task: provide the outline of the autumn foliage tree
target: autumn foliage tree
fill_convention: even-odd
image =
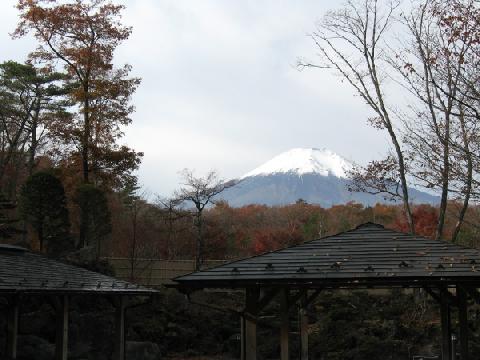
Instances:
[[[127,183],[132,181],[132,172],[138,168],[142,154],[127,147],[118,145],[118,141],[123,135],[121,128],[131,122],[130,114],[135,110],[129,102],[141,79],[129,77],[131,68],[128,64],[116,69],[113,63],[114,51],[120,43],[129,37],[131,29],[120,22],[123,6],[103,0],[57,2],[49,0],[19,0],[16,7],[20,12],[20,21],[14,34],[18,38],[30,33],[34,35],[39,44],[36,50],[30,54],[32,60],[53,68],[61,64],[68,75],[69,94],[77,112],[70,121],[59,121],[52,125],[58,140],[57,153],[65,159],[63,165],[81,169],[83,183],[92,183],[106,190],[119,189]],[[80,207],[80,243],[85,245],[88,241],[90,209]],[[82,201],[78,204],[88,204]]]
[[[416,228],[415,229],[417,235],[424,236],[430,238],[434,238],[436,234],[437,223],[438,219],[438,209],[430,205],[423,204],[415,207],[413,213]],[[403,232],[408,231],[408,226],[403,219],[397,218],[392,226],[398,230],[403,231]]]
[[[109,157],[104,153],[123,150],[115,146],[115,142],[122,134],[119,126],[130,124],[129,116],[134,109],[129,103],[130,97],[140,82],[139,78],[129,78],[130,67],[126,65],[119,69],[115,69],[113,63],[113,54],[118,45],[129,37],[132,28],[124,26],[120,23],[120,14],[124,7],[102,0],[82,1],[78,0],[58,3],[50,0],[19,0],[17,6],[20,13],[20,22],[14,34],[15,37],[21,37],[31,32],[39,42],[38,49],[30,54],[33,60],[45,63],[52,67],[61,62],[70,77],[73,89],[70,95],[78,106],[78,116],[70,123],[59,122],[57,132],[65,142],[74,146],[81,158],[83,181],[89,183],[92,164],[97,165]]]

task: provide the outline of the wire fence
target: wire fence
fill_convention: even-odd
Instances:
[[[195,260],[172,260],[150,259],[145,258],[137,259],[108,257],[110,258],[105,258],[112,267],[116,277],[122,280],[133,282],[142,285],[152,287],[158,287],[169,284],[173,284],[172,279],[176,277],[190,273],[195,270]],[[223,264],[230,260],[206,260],[204,263],[204,268],[209,268]]]

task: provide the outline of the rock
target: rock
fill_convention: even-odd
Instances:
[[[71,359],[77,359],[79,360],[88,359],[88,355],[93,353],[92,348],[90,343],[81,342],[77,342],[72,345],[69,350],[70,354],[69,354]]]
[[[24,335],[42,335],[42,337],[47,338],[51,340],[55,338],[55,316],[53,310],[50,306],[46,304],[42,304],[38,310],[31,312],[23,313],[20,319],[20,330],[21,328]]]
[[[150,342],[140,342],[130,341],[126,343],[126,360],[161,360],[161,355],[159,346],[157,344]]]
[[[40,337],[33,335],[23,335],[18,337],[18,360],[29,360],[33,359],[38,360],[51,360],[54,356],[54,352],[55,346],[44,339]]]

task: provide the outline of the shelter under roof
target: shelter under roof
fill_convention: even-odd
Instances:
[[[0,293],[54,293],[71,294],[75,293],[118,294],[147,295],[156,291],[145,288],[95,272],[54,260],[45,256],[31,252],[24,248],[1,244],[0,249]]]
[[[210,288],[245,289],[245,308],[239,314],[241,318],[241,360],[257,360],[257,322],[263,309],[273,300],[277,299],[280,303],[280,338],[281,360],[290,360],[289,342],[290,310],[297,305],[299,312],[300,360],[308,360],[308,325],[307,306],[325,289],[385,288],[404,287],[422,288],[439,303],[442,332],[442,360],[454,360],[454,347],[451,342],[452,334],[451,310],[457,307],[461,360],[468,360],[468,298],[480,303],[480,254],[478,250],[443,241],[433,240],[423,237],[387,229],[380,224],[366,223],[351,230],[275,251],[236,261],[206,270],[196,272],[175,278],[179,290],[188,293],[201,289]]]
[[[389,287],[396,285],[418,287],[435,284],[452,284],[460,281],[466,283],[480,283],[480,251],[443,241],[433,240],[388,229],[378,224],[366,223],[351,230],[298,245],[233,262],[203,271],[196,272],[174,279],[180,286],[185,288],[220,287],[236,288],[250,285],[279,286],[287,284],[294,287],[357,287],[366,286]]]
[[[0,297],[7,302],[5,306],[7,325],[6,358],[11,359],[17,359],[18,332],[21,313],[20,309],[26,298],[40,295],[49,298],[55,309],[56,321],[55,360],[64,360],[68,359],[69,303],[71,297],[88,295],[107,296],[115,306],[115,328],[112,336],[114,344],[114,360],[125,360],[125,312],[127,307],[128,299],[133,296],[145,296],[152,295],[158,291],[145,288],[95,272],[52,259],[16,246],[0,244]]]

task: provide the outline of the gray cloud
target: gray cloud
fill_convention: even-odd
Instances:
[[[133,65],[134,74],[144,79],[134,99],[137,110],[133,117],[133,123],[126,131],[125,143],[146,154],[139,174],[141,183],[152,192],[167,195],[178,186],[178,171],[186,167],[196,169],[199,174],[215,168],[225,178],[238,177],[279,153],[294,147],[326,147],[352,160],[363,163],[384,153],[387,143],[384,135],[370,128],[365,122],[370,112],[357,96],[328,71],[312,70],[298,72],[294,66],[297,57],[315,58],[315,48],[306,35],[329,6],[337,6],[337,1],[300,1],[142,0],[125,0],[124,22],[134,28],[131,38],[118,49],[116,59],[118,63],[128,62]],[[17,19],[13,0],[2,1],[2,11],[0,15],[0,43],[3,59],[23,60],[36,43],[31,39],[11,41],[8,35],[14,29]]]

